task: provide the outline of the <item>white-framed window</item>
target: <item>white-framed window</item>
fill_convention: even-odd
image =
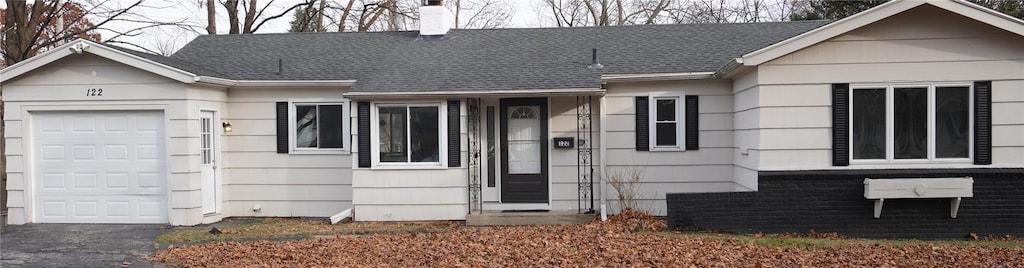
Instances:
[[[970,83],[951,84],[904,84],[851,86],[850,103],[850,153],[853,163],[956,162],[968,162],[972,159],[973,141],[973,89]]]
[[[412,103],[375,103],[371,110],[371,141],[373,145],[371,149],[372,159],[375,167],[411,167],[415,168],[430,167],[445,168],[447,152],[446,121],[446,110],[443,102],[416,102]]]
[[[350,109],[348,100],[329,100],[323,101],[304,100],[289,102],[289,134],[290,152],[298,154],[323,154],[346,153],[350,152],[350,128],[349,123]]]
[[[685,150],[685,100],[683,92],[672,92],[668,93],[655,93],[649,96],[649,122],[651,134],[649,136],[650,151],[674,151]]]

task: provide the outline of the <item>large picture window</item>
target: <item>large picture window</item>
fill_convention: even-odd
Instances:
[[[442,127],[441,122],[440,106],[436,104],[415,105],[411,104],[379,104],[377,108],[378,136],[378,159],[380,163],[441,163],[441,132]]]
[[[347,106],[343,103],[292,103],[292,114],[291,135],[293,152],[310,151],[334,151],[347,150],[348,145],[347,138]]]
[[[872,161],[934,160],[949,159],[970,159],[971,139],[971,86],[922,85],[918,86],[857,87],[852,88],[851,101],[851,145],[853,160]]]

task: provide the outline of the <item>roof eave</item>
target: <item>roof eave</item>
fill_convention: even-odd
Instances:
[[[184,83],[191,83],[196,81],[197,77],[195,74],[121,51],[98,43],[82,39],[79,39],[65,44],[8,67],[0,71],[0,83],[8,81],[71,55],[88,53],[143,70],[174,80]],[[72,52],[72,48],[80,44],[84,44],[86,48]]]
[[[237,80],[234,86],[239,87],[350,87],[355,84],[356,80]]]
[[[563,88],[561,89],[518,89],[496,90],[461,90],[449,91],[395,92],[348,92],[343,94],[344,97],[355,100],[380,99],[399,99],[422,98],[443,98],[477,96],[500,97],[546,96],[578,96],[582,95],[597,96],[603,95],[606,91],[600,88]]]
[[[683,72],[681,73],[661,73],[639,74],[607,74],[601,76],[601,81],[606,83],[627,82],[637,82],[660,81],[692,80],[716,79],[715,72]]]

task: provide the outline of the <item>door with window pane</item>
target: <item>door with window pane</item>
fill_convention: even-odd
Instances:
[[[217,155],[215,112],[211,111],[202,111],[200,119],[200,158],[201,162],[200,169],[201,176],[202,204],[204,214],[217,213],[217,205],[219,198],[217,187],[219,183],[216,175],[217,161]]]
[[[500,187],[501,199],[502,203],[548,203],[548,169],[547,100],[543,98],[533,98],[531,99],[501,99],[501,115],[502,173]]]

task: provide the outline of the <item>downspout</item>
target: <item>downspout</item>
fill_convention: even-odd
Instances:
[[[607,116],[606,111],[606,100],[605,95],[600,95],[600,105],[599,109],[600,113],[599,120],[600,143],[599,156],[600,160],[599,169],[600,167],[601,181],[600,188],[601,192],[600,203],[601,217],[601,221],[607,221],[608,216],[607,213],[607,207],[606,192],[607,186],[606,177],[604,173],[606,170],[606,147],[607,142],[606,129],[605,125]]]

